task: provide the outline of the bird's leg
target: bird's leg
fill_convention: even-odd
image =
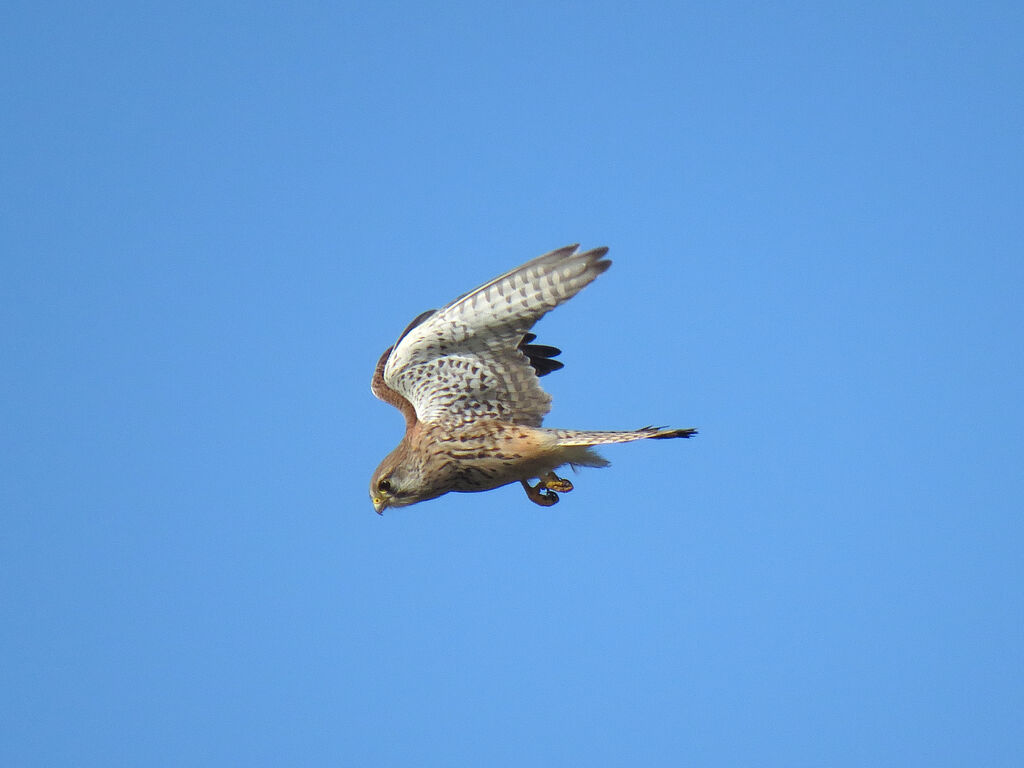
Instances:
[[[551,491],[556,491],[560,493],[566,493],[573,490],[573,485],[569,480],[558,477],[552,470],[540,478],[540,485]]]
[[[559,501],[558,495],[553,491],[546,488],[542,479],[536,486],[531,486],[525,479],[520,481],[525,490],[529,499],[538,505],[546,507],[552,506]]]

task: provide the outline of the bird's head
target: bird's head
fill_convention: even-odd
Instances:
[[[373,505],[378,514],[382,514],[385,508],[406,506],[441,495],[447,489],[438,489],[431,485],[422,463],[403,441],[381,463],[372,475],[369,492]]]

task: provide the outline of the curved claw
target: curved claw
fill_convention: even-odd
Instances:
[[[556,492],[545,487],[542,480],[535,486],[529,485],[526,480],[520,480],[529,499],[540,506],[549,507],[559,502],[559,498]]]

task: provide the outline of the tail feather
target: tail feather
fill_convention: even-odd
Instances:
[[[655,439],[688,438],[697,433],[695,428],[676,429],[648,426],[637,430],[617,431],[595,431],[565,430],[557,429],[547,430],[555,439],[557,445],[561,447],[598,445],[630,442],[645,439]]]

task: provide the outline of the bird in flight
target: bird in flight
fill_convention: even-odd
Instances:
[[[550,409],[551,397],[540,386],[539,378],[563,367],[556,359],[558,348],[536,344],[531,328],[545,314],[578,293],[611,265],[604,247],[582,252],[574,244],[540,256],[453,300],[441,309],[421,313],[379,358],[370,386],[375,397],[398,408],[406,420],[406,433],[397,447],[383,460],[371,478],[370,495],[376,511],[418,503],[451,492],[479,492],[520,481],[531,502],[550,507],[574,486],[554,471],[563,466],[605,467],[608,463],[592,446],[648,439],[689,438],[697,430],[648,427],[625,431],[589,431],[543,428],[541,422]]]

